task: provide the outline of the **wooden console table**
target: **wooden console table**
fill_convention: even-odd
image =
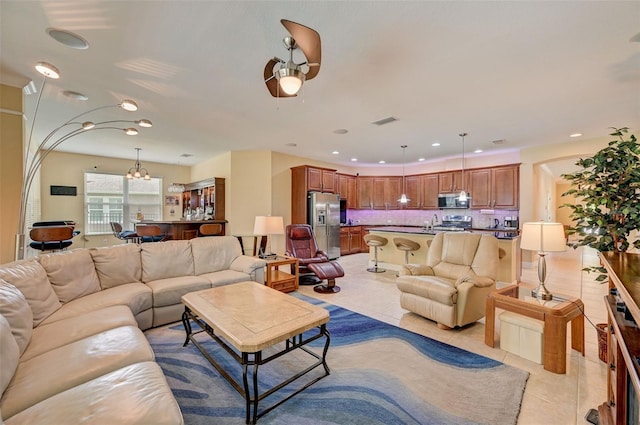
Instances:
[[[567,324],[571,322],[571,347],[585,356],[584,331],[584,305],[581,299],[555,294],[552,301],[543,301],[533,298],[530,294],[532,289],[521,284],[516,284],[494,291],[487,296],[486,307],[485,344],[491,347],[495,347],[495,309],[499,308],[536,319],[544,322],[544,344],[543,361],[544,369],[555,373],[562,374],[566,373],[566,338]]]

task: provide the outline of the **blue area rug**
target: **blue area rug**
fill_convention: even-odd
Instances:
[[[326,358],[332,373],[257,420],[259,424],[386,424],[516,424],[528,373],[496,361],[399,328],[342,308],[311,298],[296,294],[300,298],[329,310],[331,319],[327,326],[331,334],[331,344]],[[183,413],[186,425],[213,424],[244,424],[245,403],[243,398],[208,362],[192,343],[182,348],[185,335],[182,324],[174,324],[145,332]],[[292,374],[315,362],[314,358],[299,349],[259,368],[260,391],[286,379],[288,369]],[[241,367],[203,332],[198,338],[231,375],[241,382]],[[261,401],[261,410],[286,396],[288,390],[284,389]],[[292,384],[293,390],[325,371],[320,367]],[[311,345],[313,351],[320,352],[324,342],[323,338]]]

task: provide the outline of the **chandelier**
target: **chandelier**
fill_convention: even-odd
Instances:
[[[135,148],[137,152],[137,157],[135,162],[134,167],[130,168],[126,176],[129,179],[137,178],[142,178],[145,180],[150,180],[151,177],[146,168],[142,168],[139,158],[139,153],[142,148]]]

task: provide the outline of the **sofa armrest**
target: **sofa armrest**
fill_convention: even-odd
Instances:
[[[403,265],[399,272],[399,276],[407,275],[411,275],[415,276],[422,275],[429,275],[433,276],[434,272],[431,267],[424,264],[407,264]]]
[[[495,280],[489,277],[483,276],[464,276],[460,278],[454,283],[456,288],[464,282],[470,282],[473,286],[482,288],[491,286],[495,284]]]
[[[230,266],[231,270],[242,272],[249,274],[254,281],[262,283],[264,282],[264,268],[267,263],[265,260],[250,256],[244,255],[240,255],[233,260]]]

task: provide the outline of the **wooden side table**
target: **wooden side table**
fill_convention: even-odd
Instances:
[[[519,283],[494,291],[487,296],[486,307],[485,344],[491,347],[495,347],[495,309],[499,308],[539,320],[544,322],[544,338],[543,361],[544,369],[555,373],[562,374],[566,373],[566,340],[567,324],[571,322],[571,347],[585,356],[584,331],[584,305],[581,299],[553,293],[553,300],[549,301],[537,300],[530,295],[532,289]]]
[[[265,278],[265,285],[282,292],[289,292],[297,290],[299,286],[299,260],[296,258],[285,256],[278,256],[274,259],[267,259]],[[280,270],[280,266],[290,266],[290,273]]]

